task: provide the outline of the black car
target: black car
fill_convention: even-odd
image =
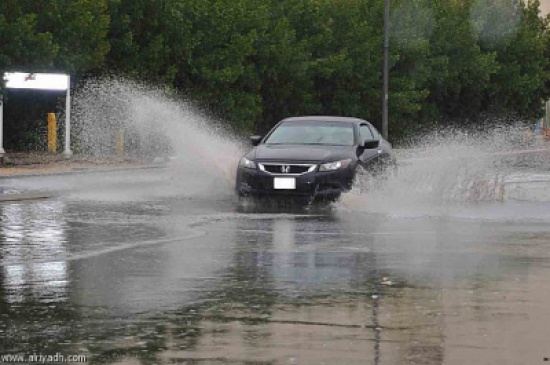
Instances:
[[[392,161],[392,147],[369,122],[358,118],[326,116],[305,116],[287,118],[279,122],[265,137],[257,136],[250,137],[254,148],[241,159],[238,167],[236,181],[236,191],[239,196],[261,197],[266,196],[283,196],[303,199],[310,202],[314,200],[337,200],[343,192],[351,189],[356,175],[361,169],[371,170]]]

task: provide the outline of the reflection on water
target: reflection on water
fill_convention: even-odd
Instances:
[[[67,258],[66,220],[64,203],[60,201],[48,201],[31,204],[6,204],[0,205],[1,218],[0,233],[0,261],[3,271],[3,282],[6,292],[5,300],[9,303],[25,302],[25,298],[29,297],[40,302],[55,302],[67,300],[68,273]]]
[[[42,302],[46,303],[51,301],[56,302],[66,300],[67,294],[67,285],[68,281],[67,266],[66,262],[52,262],[48,263],[43,263],[15,265],[4,266],[4,283],[7,291],[6,300],[9,303],[19,303],[24,302],[25,297],[31,296]]]
[[[42,201],[29,203],[0,204],[0,334],[0,347],[4,352],[32,353],[36,351],[58,351],[71,343],[71,330],[74,313],[70,308],[70,269],[67,261],[68,253],[66,206],[62,201]]]
[[[128,210],[127,206],[116,206],[89,204],[70,204],[63,201],[50,200],[46,201],[0,204],[0,350],[17,353],[53,353],[60,351],[67,354],[76,348],[87,354],[88,349],[82,346],[82,342],[95,338],[104,329],[100,324],[99,329],[90,325],[104,322],[106,315],[110,319],[116,314],[102,312],[98,317],[93,302],[102,305],[113,297],[119,301],[133,292],[140,293],[141,287],[122,288],[120,293],[104,290],[120,271],[115,270],[117,262],[103,260],[103,265],[91,265],[93,269],[99,269],[99,273],[86,269],[91,260],[108,249],[118,253],[117,246],[128,247],[143,240],[162,237],[161,233],[150,224],[146,224],[140,217],[147,213],[145,222],[150,223],[152,216],[159,215],[155,207],[146,206]],[[122,270],[127,269],[131,264],[124,266]]]
[[[11,352],[56,351],[88,354],[94,363],[163,363],[350,364],[426,364],[459,363],[457,353],[483,342],[478,348],[489,353],[503,349],[502,337],[490,337],[489,329],[500,329],[500,324],[538,326],[522,306],[527,299],[543,305],[531,280],[533,273],[544,269],[550,230],[540,225],[504,225],[497,222],[454,221],[446,219],[390,219],[376,215],[329,212],[325,214],[230,214],[188,218],[169,208],[155,205],[124,206],[67,205],[57,201],[23,204],[1,205],[0,248],[0,348]],[[80,251],[101,250],[121,242],[132,243],[163,236],[178,237],[159,244],[137,245],[99,255],[74,255]]]
[[[454,355],[466,343],[460,337],[461,328],[456,322],[472,323],[491,312],[496,293],[516,290],[507,286],[511,277],[524,281],[531,263],[521,258],[498,254],[498,248],[518,227],[510,228],[455,222],[416,222],[345,217],[345,221],[331,216],[322,218],[272,218],[236,221],[234,229],[234,240],[238,243],[233,254],[233,264],[220,280],[218,285],[199,305],[187,306],[174,313],[164,345],[167,350],[160,350],[156,358],[160,362],[250,363],[283,364],[291,363],[310,364],[441,364],[450,358],[452,363],[459,363]],[[446,338],[453,338],[455,342],[446,342]]]
[[[337,247],[349,245],[354,239],[344,232],[337,219],[330,217],[292,218],[287,217],[237,221],[234,228],[235,241],[239,243],[234,252],[234,263],[204,306],[196,309],[197,317],[202,319],[194,326],[200,333],[192,342],[176,337],[168,347],[174,350],[161,354],[160,359],[167,361],[211,361],[222,358],[228,362],[288,364],[359,364],[372,363],[376,358],[376,321],[373,317],[373,270],[375,266],[373,254],[368,252],[340,252]],[[186,334],[192,329],[183,329]]]

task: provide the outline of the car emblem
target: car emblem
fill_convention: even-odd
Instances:
[[[289,173],[290,171],[290,166],[288,165],[282,165],[281,168],[281,172],[284,173]]]

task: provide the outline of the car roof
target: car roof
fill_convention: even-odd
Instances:
[[[360,123],[368,123],[367,121],[362,119],[353,117],[331,116],[317,116],[313,115],[309,116],[289,117],[284,119],[280,122],[305,122],[310,121],[314,122],[341,123],[351,123],[355,124]]]

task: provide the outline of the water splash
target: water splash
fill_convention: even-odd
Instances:
[[[550,211],[541,201],[548,202],[550,198],[534,190],[546,191],[549,183],[542,181],[546,177],[550,180],[547,147],[532,139],[524,123],[507,123],[505,127],[488,128],[482,131],[474,130],[441,129],[412,140],[405,148],[397,149],[398,169],[356,185],[352,192],[344,195],[336,209],[381,213],[401,217],[449,216],[506,219],[541,218],[550,220],[550,214],[541,214],[541,210]],[[126,194],[113,190],[112,180],[120,177],[112,176],[104,188],[109,198],[138,199],[144,185],[150,186],[147,192],[149,197],[164,197],[183,196],[204,199],[225,200],[232,196],[235,168],[245,149],[244,142],[200,112],[189,103],[166,90],[120,79],[107,78],[88,81],[75,94],[76,151],[96,157],[116,155],[116,140],[119,130],[124,129],[126,136],[127,156],[143,159],[170,158],[170,168],[154,177],[130,173],[124,178],[138,179],[132,190],[124,181],[121,186]],[[510,205],[512,201],[529,200],[539,205],[533,210],[525,205]],[[97,198],[97,183],[96,187],[89,199]],[[536,184],[524,184],[535,176]],[[520,215],[509,213],[513,211],[522,211]],[[101,176],[100,183],[108,177]]]
[[[522,122],[509,126],[488,129],[484,131],[468,131],[452,129],[436,131],[410,142],[407,148],[397,149],[398,168],[356,184],[352,192],[344,196],[340,205],[342,209],[376,212],[401,217],[439,217],[452,215],[464,218],[504,218],[517,219],[518,217],[513,211],[518,209],[517,204],[510,201],[528,200],[537,202],[538,206],[534,211],[529,212],[524,209],[527,205],[522,205],[525,219],[537,218],[550,219],[550,215],[541,213],[541,202],[546,202],[548,194],[540,194],[533,190],[541,188],[529,182],[550,187],[550,173],[542,173],[544,168],[548,171],[548,159],[550,152],[545,142],[532,139],[532,135]]]
[[[168,90],[118,78],[101,78],[89,80],[76,91],[74,98],[75,150],[80,154],[97,158],[117,156],[117,140],[123,132],[126,151],[125,158],[131,158],[151,161],[158,160],[171,160],[174,168],[189,173],[188,179],[222,179],[228,184],[233,184],[235,167],[243,149],[241,141],[218,123],[207,117],[191,104]]]

